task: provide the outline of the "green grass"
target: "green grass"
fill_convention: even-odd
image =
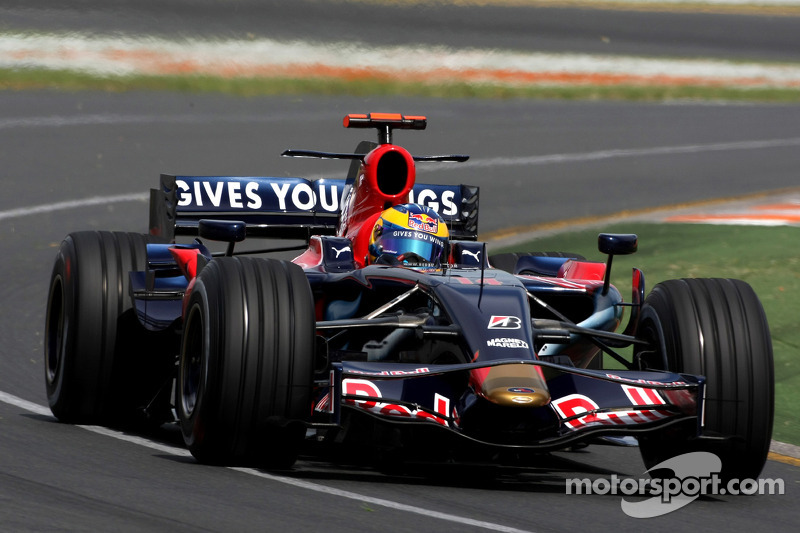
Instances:
[[[800,102],[800,89],[751,89],[708,87],[627,86],[519,87],[488,84],[476,84],[455,82],[431,84],[372,79],[349,80],[328,78],[310,78],[306,79],[245,77],[235,78],[190,75],[180,76],[103,76],[67,70],[21,69],[0,69],[0,90],[54,89],[71,91],[94,90],[117,92],[146,90],[228,94],[247,97],[283,94],[345,95],[362,96],[390,96],[395,95],[438,98],[478,98],[495,99],[528,98],[587,100],[661,101],[674,100],[703,100]]]
[[[774,439],[800,446],[800,419],[794,411],[800,404],[800,298],[800,227],[762,227],[640,223],[634,222],[545,237],[525,244],[491,252],[512,251],[562,251],[579,253],[591,260],[605,261],[605,256],[597,252],[597,234],[601,232],[622,233],[636,233],[639,237],[639,251],[634,255],[614,257],[611,280],[628,300],[631,288],[630,273],[632,267],[640,268],[644,272],[648,290],[660,281],[685,277],[717,277],[742,279],[752,285],[761,300],[769,321],[774,350],[776,383]]]

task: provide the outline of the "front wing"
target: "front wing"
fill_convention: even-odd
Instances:
[[[561,448],[602,435],[636,435],[679,423],[689,425],[700,435],[705,377],[662,372],[587,370],[540,361],[508,360],[455,365],[419,365],[354,362],[347,361],[333,364],[328,385],[319,389],[312,421],[325,425],[340,423],[342,410],[350,409],[394,423],[434,425],[475,442],[496,446],[521,447],[545,451]],[[470,375],[498,365],[533,365],[541,371],[549,388],[550,402],[542,406],[499,406],[482,397],[470,383]],[[521,396],[530,391],[520,390]]]

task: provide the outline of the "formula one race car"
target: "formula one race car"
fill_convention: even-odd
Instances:
[[[706,449],[721,456],[724,477],[756,478],[763,467],[770,442],[773,414],[772,342],[762,305],[748,284],[731,279],[685,279],[660,282],[645,299],[644,275],[634,268],[632,299],[626,303],[609,279],[613,256],[637,251],[636,234],[600,234],[598,241],[605,263],[562,252],[487,255],[486,243],[477,241],[478,188],[415,184],[415,163],[465,161],[467,156],[415,156],[391,142],[394,129],[425,129],[426,117],[371,113],[344,117],[345,128],[377,128],[379,143],[361,142],[353,154],[289,150],[283,156],[350,160],[346,180],[257,177],[161,176],[160,187],[151,191],[149,234],[77,231],[62,242],[52,274],[46,322],[45,363],[47,393],[53,414],[64,422],[126,425],[142,420],[179,423],[187,446],[199,461],[216,464],[253,464],[280,469],[293,465],[300,450],[349,451],[386,460],[524,462],[545,452],[593,442],[611,443],[636,437],[647,467],[683,452]],[[267,252],[235,244],[258,237],[302,239],[302,253],[292,261],[262,257]],[[603,358],[615,361],[615,370],[603,369]],[[618,332],[626,307],[630,316],[622,332]]]

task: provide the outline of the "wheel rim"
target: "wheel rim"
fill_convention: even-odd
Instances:
[[[64,305],[64,297],[63,284],[60,276],[57,276],[52,284],[46,320],[45,358],[46,370],[46,377],[48,385],[52,385],[56,380],[64,350],[64,335],[66,319]]]
[[[202,315],[198,306],[194,306],[191,311],[187,322],[186,336],[181,357],[180,369],[181,391],[181,408],[186,417],[191,417],[195,409],[202,384],[202,372],[204,364],[205,354],[204,327]]]

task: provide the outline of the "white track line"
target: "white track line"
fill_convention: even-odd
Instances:
[[[136,123],[152,123],[163,119],[163,117],[152,115],[125,115],[103,114],[87,114],[78,116],[58,116],[36,117],[4,118],[0,119],[0,130],[16,128],[37,127],[45,127],[50,128],[68,126],[95,125]]]
[[[450,514],[373,497],[288,477],[271,474],[253,468],[233,467],[227,467],[231,470],[315,492],[406,512],[468,526],[506,533],[532,533],[528,530],[523,530],[495,523],[472,519]],[[190,452],[183,448],[172,446],[141,437],[127,434],[104,427],[87,425],[76,426],[91,432],[172,455],[183,457],[191,457]],[[0,401],[39,415],[52,416],[50,409],[7,393],[0,391]]]
[[[653,147],[634,149],[617,149],[580,153],[570,153],[507,158],[495,158],[481,159],[467,162],[466,165],[480,167],[536,165],[559,163],[568,163],[630,157],[670,155],[725,151],[734,151],[773,148],[800,146],[800,137],[783,139],[758,140],[703,144]],[[453,169],[453,166],[442,166],[441,169]]]
[[[87,198],[19,208],[4,211],[0,211],[0,220],[16,218],[40,214],[51,213],[57,211],[80,208],[98,205],[105,205],[113,203],[140,201],[145,201],[149,198],[149,194],[143,193],[126,194],[109,196],[96,196]]]
[[[0,401],[23,409],[32,413],[44,416],[53,416],[49,408],[48,408],[7,393],[0,391]]]
[[[462,166],[448,165],[440,165],[434,168],[429,166],[420,165],[417,173],[433,172],[471,168],[538,165],[583,162],[618,158],[686,154],[706,152],[751,150],[800,146],[800,138],[741,141],[736,142],[657,147],[634,149],[618,149],[579,153],[568,153],[532,156],[477,159],[470,160]],[[18,208],[0,212],[0,221],[10,219],[71,209],[122,202],[145,201],[150,197],[147,193],[130,193],[110,196],[100,196]],[[339,176],[327,175],[312,176],[316,179],[323,177],[332,178]]]

